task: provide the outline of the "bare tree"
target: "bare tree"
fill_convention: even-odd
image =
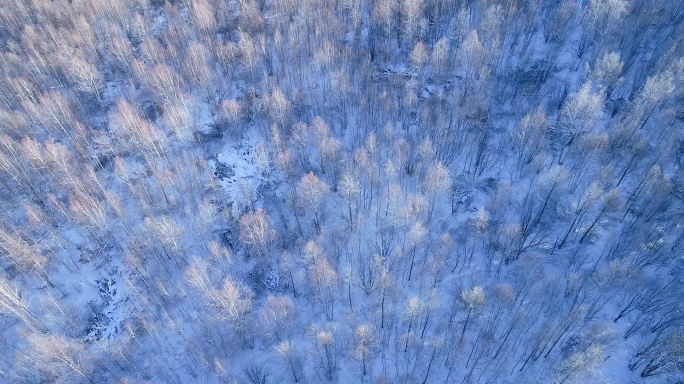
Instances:
[[[209,1],[203,0],[192,2],[192,19],[197,29],[204,35],[210,38],[213,36],[217,29],[218,23],[214,13],[213,5]]]
[[[480,30],[482,35],[482,39],[489,58],[489,60],[493,68],[497,67],[501,49],[502,41],[502,32],[505,18],[504,17],[504,8],[499,4],[492,4],[486,8],[480,25]]]
[[[252,256],[255,257],[262,268],[267,268],[271,262],[271,250],[277,239],[278,233],[272,226],[272,221],[264,209],[259,209],[254,212],[243,215],[240,220],[240,239],[248,248]]]
[[[160,160],[166,160],[166,148],[168,145],[166,136],[160,132],[148,121],[139,116],[133,107],[126,100],[119,100],[117,103],[117,108],[112,120],[116,127],[115,132],[124,152],[134,148],[137,149],[139,154],[153,156]]]
[[[322,232],[323,209],[322,205],[329,191],[329,187],[311,172],[301,177],[297,187],[297,193],[299,201],[301,205],[300,209],[306,212],[310,209],[312,215],[313,223],[318,234]]]
[[[267,99],[267,103],[266,107],[268,115],[278,124],[282,126],[287,122],[292,110],[292,104],[283,93],[279,88],[275,88],[272,92]]]
[[[287,341],[283,341],[275,347],[278,356],[285,360],[286,364],[290,369],[292,373],[293,377],[295,383],[298,383],[300,379],[303,379],[303,368],[301,360],[297,354],[295,346],[292,342]]]
[[[337,359],[334,333],[330,330],[322,330],[315,334],[315,339],[320,363],[326,378],[329,381],[333,379],[333,375],[337,369]]]
[[[167,105],[172,105],[175,101],[180,100],[185,88],[185,81],[170,67],[163,64],[157,64],[150,72],[147,82],[153,94],[158,101]]]
[[[316,258],[313,264],[309,269],[309,279],[314,295],[315,299],[319,304],[327,320],[331,322],[334,318],[334,309],[338,283],[338,275],[330,265],[326,257],[321,256]]]
[[[477,32],[474,29],[465,39],[458,51],[458,56],[463,66],[463,69],[465,73],[465,89],[462,94],[461,103],[464,103],[466,98],[470,98],[470,93],[474,85],[475,80],[478,78],[485,65],[485,49],[481,42]]]
[[[264,334],[270,342],[278,343],[285,339],[290,339],[290,332],[296,321],[297,315],[294,304],[290,298],[286,296],[277,296],[269,295],[259,313],[259,320]]]
[[[34,330],[42,332],[47,331],[47,327],[36,315],[30,307],[25,295],[25,292],[12,286],[4,277],[0,281],[0,310],[15,317]]]
[[[485,294],[484,290],[481,286],[477,286],[470,290],[465,290],[461,292],[461,300],[463,304],[466,308],[468,312],[461,332],[461,339],[462,341],[470,319],[474,311],[479,308],[484,304],[485,298]]]
[[[511,135],[511,143],[516,155],[516,169],[517,177],[521,177],[526,174],[529,169],[533,164],[534,160],[541,156],[545,147],[545,139],[548,126],[547,117],[540,108],[533,113],[527,113],[520,123],[516,125]]]
[[[561,41],[562,39],[569,31],[570,24],[577,11],[578,4],[570,0],[565,0],[557,7],[549,7],[550,14],[546,22],[543,26],[543,31],[545,42],[557,43]]]
[[[271,375],[269,368],[263,363],[258,363],[251,361],[243,370],[243,371],[248,380],[252,384],[269,384],[269,378]]]
[[[419,22],[422,18],[424,3],[420,0],[402,0],[400,3],[400,7],[401,23],[403,38],[410,44],[417,31]]]
[[[590,68],[590,76],[606,93],[606,99],[610,99],[612,93],[624,80],[621,75],[623,70],[624,64],[619,53],[615,52],[609,52],[596,61],[593,68]]]
[[[567,357],[563,362],[561,370],[561,375],[556,381],[558,384],[564,382],[571,378],[580,379],[586,377],[595,377],[599,373],[600,363],[605,359],[603,349],[599,346],[591,346],[585,350],[576,352]]]
[[[578,91],[570,96],[568,100],[564,103],[556,129],[558,133],[560,147],[558,154],[558,163],[561,164],[566,160],[569,148],[577,141],[579,137],[587,133],[593,123],[597,121],[602,110],[603,103],[603,99],[601,95],[593,93],[590,83],[585,83]]]
[[[590,185],[589,185],[582,195],[573,201],[570,209],[573,219],[564,236],[558,244],[559,248],[563,246],[568,239],[571,233],[582,226],[583,223],[590,208],[599,200],[603,193],[602,187],[599,182],[594,182]]]
[[[205,99],[214,110],[218,105],[217,96],[217,86],[220,80],[215,74],[210,64],[210,54],[204,44],[197,42],[192,42],[187,50],[184,62],[184,70],[187,77],[189,77],[189,83],[201,91]]]
[[[438,78],[442,78],[445,70],[448,63],[448,58],[450,50],[449,42],[446,38],[442,38],[433,45],[432,52],[430,59],[430,63],[436,70]]]
[[[417,73],[419,76],[419,78],[426,64],[429,62],[430,58],[429,53],[427,48],[423,42],[420,41],[416,43],[409,56],[409,60],[412,67]]]
[[[247,32],[243,31],[239,31],[239,35],[238,46],[241,56],[243,64],[249,69],[251,75],[255,76],[254,72],[257,67],[259,63],[260,57],[260,53],[255,43],[252,38]]]
[[[183,148],[192,143],[194,136],[193,136],[195,125],[194,121],[195,115],[195,104],[193,99],[184,95],[173,104],[166,107],[164,117],[170,134],[176,141],[180,148]]]
[[[133,60],[133,47],[131,43],[114,25],[110,25],[111,35],[112,35],[108,49],[112,56],[117,67],[127,73],[131,71],[130,67]]]
[[[684,362],[684,331],[678,328],[663,332],[659,332],[651,343],[646,345],[637,353],[637,357],[641,360],[645,361],[645,365],[640,375],[642,378],[651,377],[670,372],[681,371],[681,367]]]
[[[629,11],[629,2],[625,0],[590,0],[587,10],[588,15],[587,20],[590,24],[591,28],[587,35],[594,40],[593,43],[601,43],[604,37],[606,37],[608,32],[615,30],[625,18]]]
[[[430,166],[423,180],[422,181],[421,188],[428,201],[428,216],[427,221],[430,222],[439,196],[448,196],[451,185],[451,178],[447,169],[442,163],[435,163]]]
[[[70,341],[59,336],[34,333],[27,336],[36,359],[41,363],[40,366],[58,377],[63,377],[67,380],[74,375],[92,384],[95,384],[96,381],[92,379],[90,368],[84,360],[86,358],[84,345],[77,341]]]
[[[358,214],[360,200],[359,202],[360,188],[358,179],[355,174],[348,170],[342,174],[338,189],[341,195],[343,196],[347,203],[348,217],[348,224],[351,229],[353,220]]]
[[[240,283],[235,282],[229,277],[225,277],[221,290],[211,290],[210,303],[216,314],[217,318],[229,322],[232,326],[235,333],[239,336],[241,341],[246,345],[252,345],[253,333],[251,319],[251,314],[253,306],[253,293],[249,288]]]
[[[354,343],[355,345],[351,353],[352,358],[360,362],[362,370],[362,377],[368,375],[368,362],[372,357],[377,347],[377,338],[371,326],[367,324],[361,324],[356,329],[354,335]]]
[[[419,247],[428,234],[428,232],[419,220],[413,224],[413,225],[407,234],[408,238],[409,248],[409,265],[407,275],[407,281],[411,280],[412,273],[414,266],[418,247]]]
[[[101,104],[103,93],[105,89],[105,81],[104,77],[97,67],[87,61],[85,58],[78,54],[72,54],[64,65],[66,69],[66,73],[79,90],[93,97]]]

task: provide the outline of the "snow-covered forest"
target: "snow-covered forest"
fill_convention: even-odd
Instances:
[[[684,1],[672,0],[5,0],[0,2],[0,383],[370,383],[684,383]]]

